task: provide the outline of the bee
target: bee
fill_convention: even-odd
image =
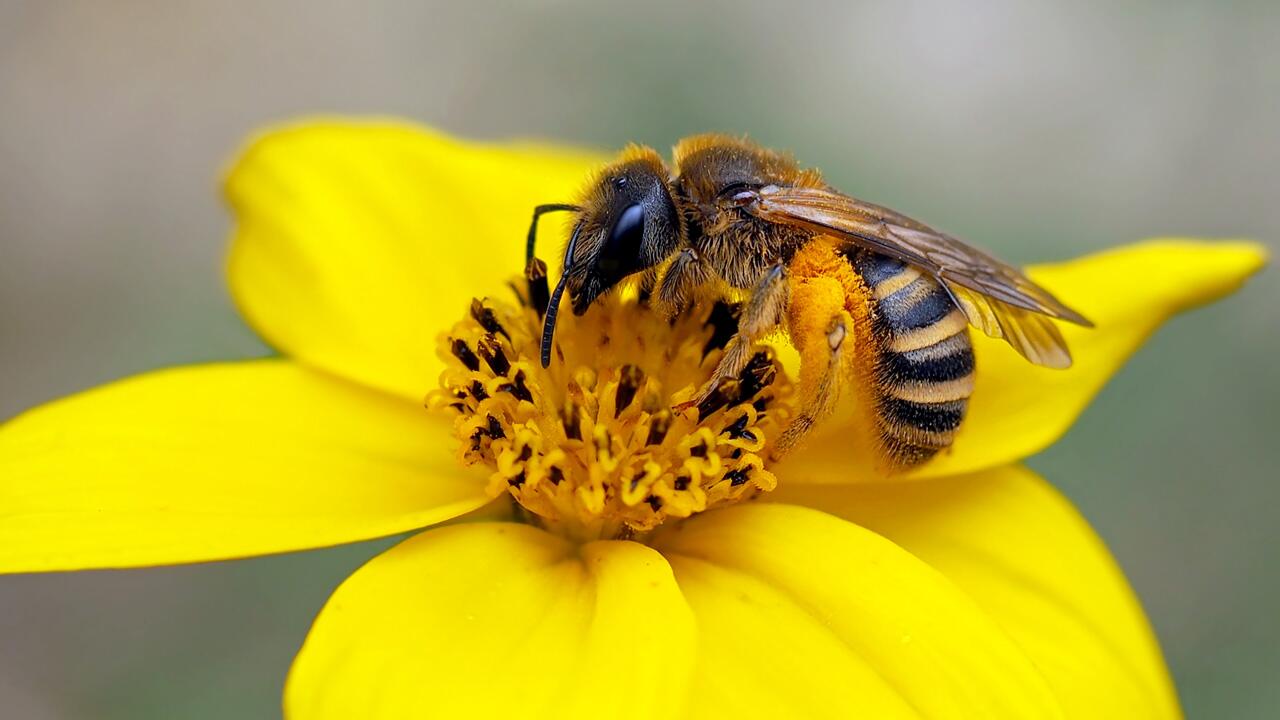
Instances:
[[[559,303],[567,290],[574,314],[582,314],[602,295],[628,280],[639,281],[641,295],[672,314],[703,298],[740,295],[735,331],[709,380],[683,408],[698,404],[748,364],[753,343],[782,328],[800,355],[797,411],[775,445],[776,456],[795,446],[818,421],[833,410],[843,385],[862,384],[883,457],[892,468],[905,469],[923,462],[951,445],[973,391],[974,359],[968,326],[1007,342],[1031,363],[1054,368],[1068,368],[1072,358],[1055,320],[1091,327],[1091,323],[1016,269],[955,238],[890,209],[853,198],[827,186],[818,170],[801,168],[791,157],[743,139],[710,133],[685,139],[676,144],[670,169],[654,149],[632,145],[594,178],[579,203],[536,206],[529,231],[526,270],[532,278],[546,269],[533,253],[538,218],[546,212],[567,211],[575,214],[559,280],[547,301],[541,350],[543,367],[549,365]]]

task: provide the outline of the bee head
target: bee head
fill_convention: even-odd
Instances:
[[[559,302],[567,288],[575,314],[582,315],[595,300],[626,278],[656,267],[677,250],[684,236],[684,222],[672,196],[667,169],[660,156],[650,148],[631,146],[625,150],[618,162],[604,168],[590,184],[580,205],[544,205],[535,211],[534,222],[543,209],[574,210],[577,216],[565,253],[561,277],[549,299],[545,315],[541,350],[543,367],[549,365]],[[531,226],[527,256],[532,264],[535,228]]]
[[[667,169],[656,152],[647,148],[627,148],[620,161],[605,168],[590,186],[582,203],[565,255],[564,275],[574,314],[582,315],[597,298],[617,285],[624,279],[657,266],[677,249],[683,232],[683,222],[671,195]]]

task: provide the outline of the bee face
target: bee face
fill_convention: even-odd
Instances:
[[[575,314],[583,314],[594,300],[627,277],[657,266],[678,248],[684,233],[683,222],[671,194],[667,171],[660,158],[651,150],[636,149],[627,153],[622,161],[605,169],[595,181],[582,207],[565,255],[565,272],[568,290]]]

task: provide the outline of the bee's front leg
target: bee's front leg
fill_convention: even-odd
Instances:
[[[777,327],[786,311],[789,297],[788,275],[784,266],[779,262],[768,269],[743,307],[739,316],[737,332],[725,347],[725,351],[711,377],[690,400],[677,405],[674,409],[679,412],[698,405],[707,400],[723,381],[740,373],[749,361],[753,344],[769,332]]]
[[[676,255],[657,282],[657,308],[669,318],[674,318],[686,309],[693,297],[695,290],[712,279],[713,275],[712,271],[693,248],[685,248]]]

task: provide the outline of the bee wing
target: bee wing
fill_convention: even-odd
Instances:
[[[1072,360],[1067,344],[1056,325],[1048,316],[1002,302],[965,287],[948,283],[947,288],[972,325],[980,329],[989,336],[1005,340],[1030,362],[1050,368],[1063,369],[1071,366]]]
[[[1072,362],[1064,339],[1050,317],[1089,327],[1091,323],[1016,269],[971,246],[894,211],[823,188],[768,188],[761,189],[756,200],[743,206],[746,211],[768,221],[801,226],[924,269],[944,284],[971,324],[993,337],[1004,339],[1031,362],[1050,367],[1068,367]]]

